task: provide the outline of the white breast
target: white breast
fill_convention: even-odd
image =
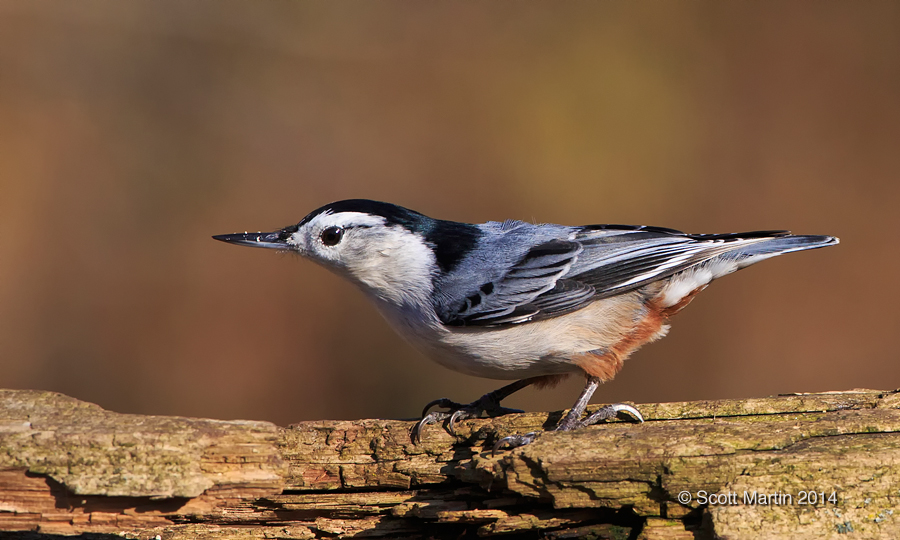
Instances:
[[[550,319],[498,328],[486,327],[448,327],[435,320],[424,324],[418,314],[397,312],[383,304],[379,306],[382,313],[395,329],[419,350],[438,363],[450,369],[475,376],[496,379],[519,379],[534,376],[575,372],[581,369],[571,361],[573,357],[586,352],[608,349],[624,338],[642,318],[645,312],[643,295],[635,292],[597,301],[576,312]]]

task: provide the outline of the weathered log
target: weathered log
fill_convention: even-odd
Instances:
[[[429,426],[420,445],[409,441],[410,421],[375,420],[303,422],[283,429],[270,423],[119,414],[51,392],[0,390],[0,531],[20,531],[23,538],[93,533],[139,538],[245,538],[446,537],[503,535],[509,538],[803,538],[900,537],[900,393],[864,390],[743,400],[639,405],[647,423],[613,422],[569,433],[545,433],[529,446],[492,455],[490,449],[499,436],[551,427],[563,413],[534,413],[462,422],[455,438],[439,426]]]

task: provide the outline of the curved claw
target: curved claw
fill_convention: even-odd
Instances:
[[[624,412],[628,414],[640,423],[644,423],[645,420],[641,414],[636,408],[626,404],[614,404],[609,406],[611,410],[615,411],[616,415],[620,412]]]
[[[514,449],[531,443],[535,440],[539,433],[540,432],[530,432],[523,435],[518,434],[505,437],[497,441],[492,448],[492,457],[500,449],[507,447],[510,449]]]
[[[426,426],[437,422],[449,416],[447,413],[436,411],[423,416],[413,427],[411,431],[411,439],[416,444],[421,441],[421,437],[422,429]]]
[[[456,435],[455,427],[456,421],[464,419],[470,417],[472,411],[467,408],[459,408],[450,415],[448,422],[448,430],[452,435]]]

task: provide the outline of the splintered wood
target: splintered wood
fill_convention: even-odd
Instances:
[[[900,393],[867,391],[782,396],[762,399],[640,405],[647,423],[612,422],[569,433],[545,433],[529,446],[492,455],[490,446],[502,436],[552,427],[562,413],[523,414],[462,422],[455,438],[438,426],[428,426],[419,445],[410,441],[411,422],[380,420],[302,422],[284,429],[269,423],[118,414],[51,392],[0,390],[0,531],[35,531],[39,536],[108,533],[136,539],[175,538],[255,538],[454,537],[502,535],[506,538],[633,538],[654,539],[791,537],[795,538],[900,537]]]

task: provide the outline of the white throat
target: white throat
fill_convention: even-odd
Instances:
[[[390,234],[382,236],[370,246],[369,256],[347,260],[347,270],[351,276],[362,284],[368,293],[396,307],[430,305],[433,288],[431,270],[436,264],[432,250],[413,234]]]

